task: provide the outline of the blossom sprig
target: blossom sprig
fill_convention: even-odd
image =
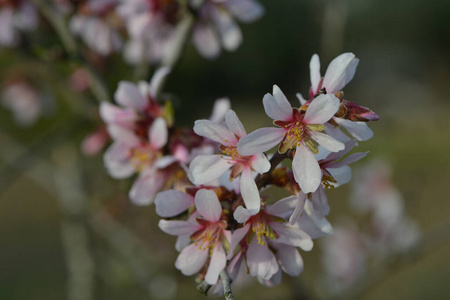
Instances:
[[[271,94],[263,96],[264,109],[276,127],[260,128],[248,134],[236,114],[225,100],[219,101],[210,119],[197,120],[192,129],[175,126],[172,115],[156,91],[160,89],[168,70],[162,69],[156,73],[150,84],[121,82],[115,96],[120,106],[103,103],[100,112],[114,141],[104,157],[110,173],[115,167],[124,171],[123,178],[135,173],[140,174],[130,192],[130,198],[136,204],[148,204],[155,200],[157,214],[163,218],[158,224],[165,233],[177,236],[176,249],[181,252],[174,265],[185,275],[197,275],[197,279],[210,286],[217,284],[220,273],[226,270],[234,281],[241,266],[247,267],[250,275],[263,284],[271,286],[280,282],[282,272],[296,277],[304,270],[303,262],[298,249],[309,252],[313,246],[312,240],[333,233],[333,228],[326,218],[331,211],[325,191],[347,183],[351,177],[350,164],[364,157],[367,153],[349,153],[358,143],[353,137],[358,128],[352,132],[346,122],[366,125],[366,121],[377,119],[376,114],[367,109],[370,118],[353,120],[341,114],[343,105],[348,109],[341,90],[353,77],[358,61],[353,54],[346,53],[333,60],[322,80],[317,68],[318,56],[313,56],[311,73],[313,94],[307,102],[300,95],[298,105],[292,105],[279,87],[275,85]],[[276,201],[260,193],[269,186],[278,186],[288,191],[292,196]],[[274,147],[278,150],[272,156],[265,153]],[[117,159],[110,159],[118,152]]]

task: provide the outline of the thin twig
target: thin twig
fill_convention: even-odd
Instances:
[[[234,300],[234,299],[231,288],[231,282],[229,277],[225,269],[220,272],[220,279],[221,277],[224,292],[224,296],[226,300]]]
[[[59,202],[62,213],[61,232],[66,263],[68,270],[67,295],[67,300],[94,300],[94,280],[95,266],[93,256],[90,249],[89,236],[88,228],[86,223],[88,212],[88,197],[83,186],[81,172],[77,159],[76,149],[70,144],[58,148],[54,153],[55,163],[57,167],[53,169],[55,185],[58,195]]]
[[[90,87],[98,102],[105,101],[109,101],[109,94],[103,81],[100,77],[84,57],[78,47],[76,41],[68,30],[66,23],[62,15],[56,13],[52,6],[43,0],[30,0],[36,5],[52,26],[59,38],[65,51],[71,60],[78,62],[88,71],[91,82]]]

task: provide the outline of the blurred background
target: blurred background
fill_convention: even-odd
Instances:
[[[417,0],[314,0],[260,1],[266,10],[264,17],[254,24],[240,24],[245,41],[237,51],[223,53],[217,60],[204,60],[190,45],[184,58],[169,80],[166,91],[173,94],[177,120],[180,125],[191,126],[195,120],[209,116],[215,99],[227,96],[249,132],[261,126],[270,126],[272,120],[263,113],[262,98],[276,83],[294,104],[297,91],[307,96],[309,85],[309,61],[314,52],[320,55],[323,75],[329,62],[342,52],[354,52],[360,61],[355,77],[345,89],[345,98],[372,109],[380,116],[380,121],[368,124],[376,135],[369,141],[360,143],[357,151],[371,151],[368,156],[353,166],[356,170],[380,158],[392,167],[390,181],[403,197],[406,214],[418,225],[423,243],[412,253],[388,257],[382,264],[369,264],[362,276],[367,279],[357,283],[361,289],[343,295],[349,299],[445,299],[450,293],[450,238],[448,188],[450,177],[450,128],[449,124],[450,100],[447,90],[450,79],[450,24],[448,20],[450,2],[446,0],[421,1]],[[104,170],[101,154],[84,158],[79,152],[84,137],[100,126],[95,103],[89,93],[72,91],[68,80],[70,66],[52,62],[52,53],[46,54],[47,60],[37,61],[28,55],[26,45],[19,49],[0,49],[0,78],[4,92],[8,82],[23,79],[37,87],[44,104],[44,115],[31,125],[20,124],[10,110],[2,106],[0,111],[0,299],[69,299],[70,284],[84,287],[75,298],[94,290],[94,299],[203,299],[195,289],[193,277],[185,277],[173,266],[177,253],[174,247],[175,237],[165,235],[158,228],[153,206],[142,208],[129,203],[127,192],[131,182],[112,180]],[[284,277],[281,285],[270,288],[260,286],[255,280],[234,289],[235,299],[301,299],[303,291],[312,298],[329,298],[323,287],[321,257],[324,238],[319,239],[310,253],[301,252],[306,270],[297,278]],[[328,194],[331,207],[330,223],[339,224],[344,216],[351,216],[362,229],[369,216],[359,216],[352,211],[349,201],[352,183]],[[120,80],[134,80],[135,71],[124,64],[118,54],[99,66],[111,92]],[[50,47],[57,53],[56,41],[49,37],[49,25],[41,21],[40,28],[29,40],[43,48]],[[84,272],[93,277],[79,277]],[[66,189],[72,189],[70,193],[60,194]]]

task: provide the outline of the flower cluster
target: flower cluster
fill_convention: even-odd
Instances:
[[[218,109],[210,119],[196,120],[193,130],[174,128],[168,103],[162,104],[157,87],[169,71],[163,68],[157,72],[149,85],[141,81],[137,86],[128,82],[121,82],[114,98],[121,107],[103,102],[101,109],[102,118],[108,125],[108,131],[114,141],[104,156],[108,171],[114,178],[127,178],[135,173],[139,174],[130,191],[130,199],[136,204],[150,204],[155,197],[156,213],[163,218],[158,224],[165,233],[177,236],[176,249],[180,251],[175,266],[185,275],[196,275],[210,285],[216,285],[221,271],[226,270],[233,280],[237,277],[241,268],[246,266],[249,274],[267,286],[280,283],[282,272],[296,277],[303,271],[303,262],[298,249],[309,251],[313,246],[313,239],[334,232],[326,218],[330,210],[325,191],[349,182],[351,175],[350,164],[364,157],[367,153],[347,154],[358,144],[357,140],[366,140],[372,135],[365,122],[379,118],[371,110],[344,99],[342,89],[353,77],[358,61],[352,53],[344,53],[332,61],[323,78],[320,77],[318,57],[314,55],[311,61],[311,87],[309,101],[298,95],[299,104],[292,106],[278,86],[274,86],[272,94],[266,94],[263,99],[264,108],[276,127],[260,128],[248,134],[235,112],[221,102],[217,102]],[[290,192],[292,196],[279,200],[260,196],[261,191],[270,186],[278,186]],[[269,155],[265,152],[277,146],[276,154]]]

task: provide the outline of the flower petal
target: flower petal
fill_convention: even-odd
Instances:
[[[116,179],[122,179],[130,177],[136,170],[134,166],[131,162],[128,157],[129,149],[130,149],[128,145],[124,143],[120,142],[114,142],[106,151],[103,158],[105,166],[110,176]]]
[[[250,168],[246,167],[241,174],[240,183],[240,188],[243,199],[246,207],[248,211],[252,216],[258,213],[261,205],[260,200],[260,196],[259,191],[256,184],[251,171]]]
[[[125,81],[120,81],[117,89],[114,95],[115,101],[119,104],[124,107],[131,108],[139,110],[143,110],[147,105],[147,99],[142,95],[137,87],[133,83]]]
[[[100,115],[102,119],[105,123],[111,124],[116,124],[124,126],[130,126],[139,118],[135,110],[130,108],[121,108],[117,106],[107,102],[102,102],[99,109]]]
[[[292,210],[295,208],[297,201],[297,196],[290,196],[285,198],[284,198],[267,207],[266,212],[271,215],[283,218],[285,218],[286,215],[291,214]]]
[[[272,148],[278,144],[282,141],[285,129],[281,128],[268,127],[266,128],[261,128],[256,130],[245,137],[241,138],[237,145],[239,154],[244,155],[253,155],[258,153],[262,153]]]
[[[336,118],[338,124],[343,127],[355,138],[360,141],[366,141],[372,138],[373,136],[373,132],[365,122],[352,121]]]
[[[168,133],[167,124],[165,119],[161,117],[160,117],[156,119],[155,119],[153,123],[149,129],[149,139],[151,146],[155,149],[160,149],[164,146],[166,145],[168,138]]]
[[[189,276],[194,274],[198,272],[205,264],[207,260],[209,251],[200,249],[198,245],[192,244],[183,249],[177,259],[175,263],[175,267],[181,271],[184,275]]]
[[[235,211],[233,215],[233,216],[237,222],[242,224],[244,223],[252,216],[247,209],[246,210],[243,206],[239,206]]]
[[[289,220],[290,223],[292,224],[296,223],[302,212],[303,212],[305,203],[307,196],[305,193],[301,192],[297,195],[297,201],[294,212],[292,214]]]
[[[304,268],[304,264],[302,259],[297,249],[294,247],[282,244],[274,243],[271,245],[277,250],[276,255],[277,258],[282,270],[287,274],[291,276],[299,276],[301,272],[302,272]]]
[[[222,244],[216,244],[213,251],[207,272],[205,276],[205,280],[208,284],[212,285],[216,284],[219,277],[220,272],[226,267],[226,257],[225,252],[222,246]]]
[[[328,150],[333,152],[337,152],[345,149],[345,144],[337,140],[326,134],[320,132],[314,131],[310,131],[310,136],[320,145],[324,148]]]
[[[186,193],[180,191],[174,190],[169,190],[158,193],[155,199],[156,213],[160,216],[165,218],[168,217],[173,217],[183,212],[189,208],[189,207],[194,205],[194,198],[190,195]]]
[[[265,154],[261,153],[260,153],[252,156],[251,165],[252,169],[261,174],[264,173],[268,172],[270,169],[271,165]]]
[[[250,224],[248,224],[244,226],[244,227],[236,229],[232,234],[230,245],[230,248],[228,252],[228,259],[230,259],[232,258],[234,254],[234,250],[235,250],[237,246],[240,242],[245,236],[249,230],[250,228]]]
[[[314,54],[311,59],[309,67],[310,67],[310,73],[311,87],[314,94],[317,94],[319,87],[320,81],[322,80],[320,72],[320,62],[318,54]]]
[[[311,102],[306,111],[304,119],[304,122],[308,124],[323,124],[329,121],[339,109],[340,103],[338,98],[331,94],[327,94],[325,95],[321,95],[316,98]]]
[[[313,243],[311,237],[307,233],[300,229],[290,225],[283,223],[272,222],[271,225],[272,229],[280,236],[272,242],[275,242],[290,245],[295,247],[299,247],[305,251],[309,251],[313,248]]]
[[[227,98],[220,98],[222,99],[217,99],[214,104],[212,113],[210,117],[209,118],[210,121],[217,123],[222,123],[225,117],[226,112],[230,109],[230,100]]]
[[[278,272],[279,268],[278,264],[274,255],[268,247],[267,242],[264,237],[261,238],[265,241],[264,245],[258,243],[256,238],[253,238],[249,246],[247,253],[247,264],[251,275],[255,277],[260,277],[267,280],[271,278],[274,274]]]
[[[247,135],[242,123],[241,122],[234,111],[230,109],[231,110],[228,110],[225,116],[227,127],[235,134],[240,137],[243,137]]]
[[[166,220],[160,220],[158,224],[158,225],[162,231],[168,234],[178,236],[187,235],[191,235],[202,228],[202,226],[196,222],[180,221],[176,220],[172,221]]]
[[[319,185],[319,188],[313,193],[312,194],[311,198],[314,211],[316,215],[319,219],[324,217],[329,214],[330,209],[325,191],[323,187]]]
[[[238,141],[232,131],[221,125],[213,122],[209,120],[196,120],[194,126],[194,132],[199,135],[207,138],[214,141],[227,146],[235,146]]]
[[[195,27],[193,33],[193,41],[196,48],[199,53],[204,57],[210,59],[216,58],[221,52],[220,43],[216,33],[208,24],[204,24],[198,23]]]
[[[210,190],[202,189],[196,192],[195,199],[195,205],[197,210],[200,214],[203,217],[207,220],[212,222],[216,222],[220,219],[222,212],[222,208],[216,194]]]
[[[143,171],[133,184],[129,192],[129,197],[132,203],[139,205],[148,205],[152,204],[155,196],[163,187],[167,177],[153,169],[148,169]]]
[[[160,67],[153,75],[149,86],[148,92],[153,98],[157,95],[159,88],[160,90],[161,85],[171,71],[171,69],[167,67]]]
[[[229,160],[225,159],[220,155],[200,155],[195,158],[191,163],[189,167],[188,178],[195,184],[205,184],[214,180],[218,178],[228,170],[232,165]]]
[[[303,193],[309,193],[313,192],[317,189],[321,182],[322,176],[322,172],[318,163],[312,152],[308,148],[302,144],[303,145],[298,146],[292,164],[292,168],[295,180],[299,185]]]
[[[263,103],[266,114],[270,117],[275,120],[284,120],[282,121],[292,120],[293,114],[293,110],[291,105],[284,94],[277,85],[273,85],[273,96],[267,93],[263,98]]]
[[[329,65],[326,72],[324,76],[323,87],[325,87],[328,93],[334,93],[339,91],[343,89],[346,84],[351,81],[354,76],[359,61],[353,53],[344,53],[335,58]]]

